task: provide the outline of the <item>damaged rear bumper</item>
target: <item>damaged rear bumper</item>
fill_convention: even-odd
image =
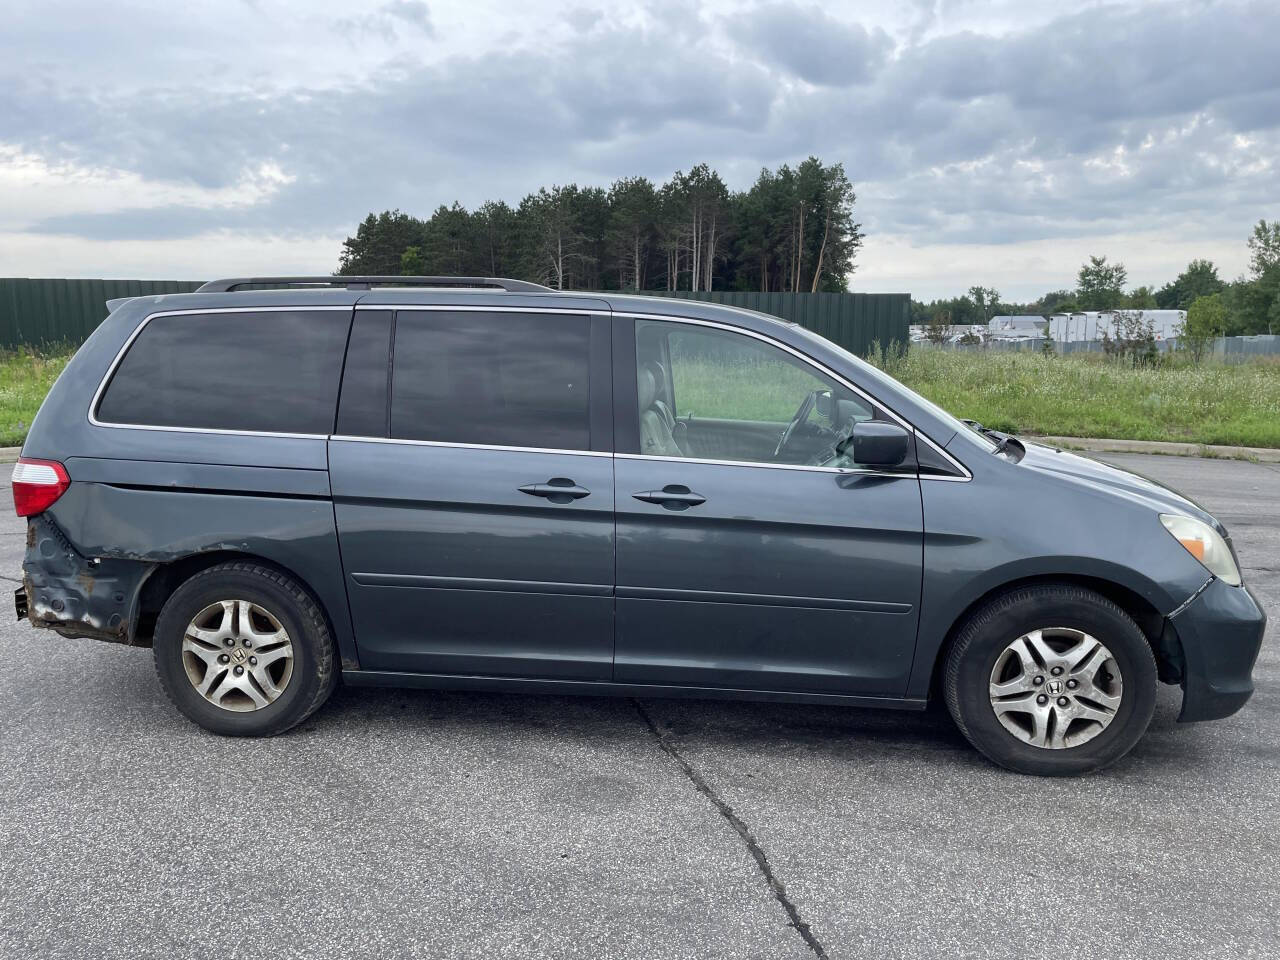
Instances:
[[[27,543],[23,566],[23,587],[15,592],[15,610],[19,619],[27,618],[34,626],[50,629],[62,635],[130,644],[135,642],[139,595],[142,585],[157,565],[135,560],[86,557],[80,554],[47,513],[29,517]]]

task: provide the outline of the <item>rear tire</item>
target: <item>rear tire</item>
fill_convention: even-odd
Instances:
[[[1076,775],[1100,769],[1122,758],[1142,737],[1153,715],[1158,674],[1151,648],[1138,626],[1119,606],[1091,590],[1064,584],[1019,588],[994,599],[972,614],[962,627],[948,655],[943,680],[943,695],[954,721],[970,743],[996,764],[1018,772],[1046,776]]]
[[[153,651],[157,673],[167,696],[186,717],[216,734],[235,736],[272,736],[304,722],[327,698],[336,684],[334,648],[325,616],[311,595],[294,579],[270,567],[243,561],[218,564],[192,576],[175,590],[161,609],[154,632]]]

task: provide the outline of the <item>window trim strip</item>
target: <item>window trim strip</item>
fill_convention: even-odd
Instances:
[[[498,451],[522,453],[537,453],[612,458],[616,455],[612,451],[601,451],[526,447],[499,445],[476,444],[383,437],[369,437],[345,435],[330,435],[327,440],[341,442],[374,443],[461,449]]]
[[[723,460],[706,458],[684,457],[622,453],[617,453],[613,455],[618,459],[667,462],[786,470],[849,475],[870,475],[903,478],[915,478],[919,475],[916,470],[906,471],[885,471],[868,468],[847,468],[800,464],[787,464],[740,460]]]

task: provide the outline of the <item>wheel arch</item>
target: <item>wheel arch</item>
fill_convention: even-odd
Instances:
[[[954,617],[934,655],[926,695],[931,701],[940,695],[942,676],[949,653],[964,625],[978,609],[1002,595],[1030,586],[1069,585],[1091,590],[1116,604],[1135,621],[1151,648],[1163,679],[1166,665],[1173,653],[1166,646],[1165,618],[1152,603],[1131,587],[1102,577],[1069,573],[1059,574],[1043,573],[1010,580],[992,587],[978,596]]]
[[[137,619],[134,631],[134,644],[148,647],[152,645],[156,620],[164,604],[178,587],[202,571],[223,563],[239,561],[250,562],[276,571],[292,579],[307,592],[323,614],[332,637],[337,638],[333,615],[321,594],[299,573],[276,560],[251,552],[227,550],[213,550],[191,554],[157,565],[143,582],[139,590]]]

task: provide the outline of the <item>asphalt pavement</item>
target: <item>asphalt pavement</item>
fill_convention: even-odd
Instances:
[[[1231,531],[1248,581],[1272,618],[1251,701],[1235,718],[1195,726],[1175,723],[1181,692],[1163,686],[1151,729],[1129,757],[1103,774],[1062,781],[1001,772],[970,749],[943,713],[914,714],[811,706],[343,689],[300,730],[272,740],[230,740],[203,733],[174,712],[157,686],[149,651],[60,638],[0,614],[0,957],[193,957],[918,958],[1239,958],[1280,956],[1280,627],[1280,464],[1099,454],[1184,491],[1219,516]],[[6,507],[0,518],[0,577],[18,578],[25,529]]]

